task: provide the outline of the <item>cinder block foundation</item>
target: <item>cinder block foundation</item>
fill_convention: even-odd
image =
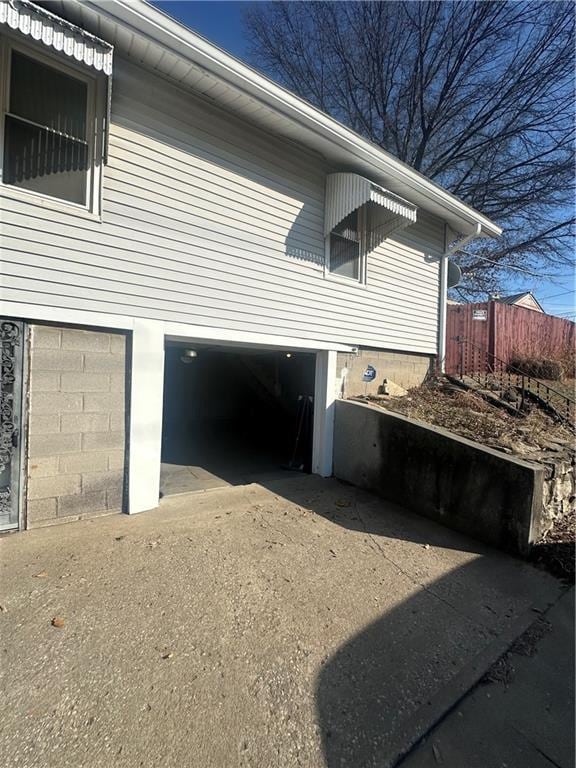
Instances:
[[[127,350],[125,334],[94,330],[31,325],[27,463],[26,519],[28,528],[122,510],[125,479],[125,436],[126,402],[125,393]]]
[[[342,396],[346,398],[362,395],[373,395],[378,394],[385,378],[406,389],[420,386],[430,372],[434,362],[434,356],[414,353],[367,349],[362,347],[356,355],[345,353],[338,353],[337,360],[337,374],[341,383],[340,387]],[[370,364],[376,371],[376,375],[373,381],[367,383],[363,379],[363,375]]]

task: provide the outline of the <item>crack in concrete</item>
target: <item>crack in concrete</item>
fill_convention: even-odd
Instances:
[[[366,522],[360,511],[358,504],[358,500],[355,496],[354,503],[354,509],[358,517],[364,528],[366,534],[374,544],[384,559],[390,563],[412,584],[418,586],[426,592],[444,604],[459,615],[464,617],[471,621],[476,626],[485,629],[490,629],[483,624],[477,624],[468,613],[462,611],[450,602],[423,583],[417,580],[384,552],[383,548],[374,536],[368,529]]]
[[[512,725],[512,727],[532,748],[552,765],[556,768],[567,768],[556,761],[534,743],[523,731],[516,727],[517,726]]]

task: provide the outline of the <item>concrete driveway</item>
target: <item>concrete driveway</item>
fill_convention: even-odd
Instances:
[[[314,477],[288,476],[285,480],[271,479],[267,487],[252,485],[166,499],[157,510],[134,517],[114,516],[12,535],[1,540],[1,692],[0,765],[7,767],[83,767],[258,768],[387,766],[504,648],[509,639],[559,596],[559,584],[548,575],[348,486]]]
[[[415,748],[401,764],[402,768],[436,768],[440,765],[479,768],[502,766],[509,768],[572,768],[576,765],[575,742],[575,663],[574,659],[575,637],[575,618],[574,589],[571,589],[513,645],[511,650],[490,671],[486,679],[461,701]]]

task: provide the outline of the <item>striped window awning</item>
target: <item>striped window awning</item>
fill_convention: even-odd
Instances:
[[[112,74],[113,46],[28,0],[0,0],[0,23],[25,36],[69,57],[91,68],[108,76]]]
[[[353,173],[333,173],[327,175],[325,217],[325,236],[329,235],[336,226],[351,213],[364,206],[366,211],[365,226],[366,251],[372,251],[394,232],[417,221],[417,207],[402,198],[361,176]]]
[[[104,120],[102,148],[102,159],[106,164],[108,153],[108,138],[110,121],[113,56],[114,49],[112,45],[75,25],[28,0],[0,0],[0,31],[3,26],[25,37],[73,60],[99,74],[106,77],[106,112]]]

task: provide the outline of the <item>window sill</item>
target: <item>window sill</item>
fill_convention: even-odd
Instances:
[[[47,210],[70,215],[90,221],[102,222],[102,215],[76,203],[69,203],[31,190],[27,190],[0,183],[0,199],[11,199],[30,204]]]
[[[326,268],[324,272],[324,279],[335,282],[342,285],[346,285],[353,288],[367,289],[367,284],[366,280],[357,279],[349,278],[338,275],[331,272]]]

